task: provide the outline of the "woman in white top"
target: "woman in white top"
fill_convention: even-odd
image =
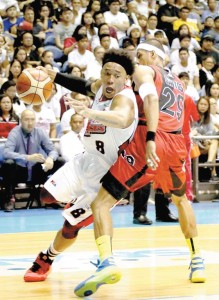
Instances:
[[[179,28],[177,32],[177,36],[172,42],[171,47],[171,51],[181,48],[179,38],[179,36],[186,34],[190,35],[191,36],[191,33],[189,29],[188,25],[184,24],[182,24]],[[200,45],[195,38],[191,37],[191,42],[190,40],[189,50],[199,50],[201,49]]]

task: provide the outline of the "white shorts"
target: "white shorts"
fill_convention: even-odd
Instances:
[[[73,206],[69,209],[63,212],[64,217],[73,225],[77,224],[91,215],[91,211],[90,206],[91,202],[95,199],[100,187],[100,181],[103,176],[108,170],[110,166],[98,156],[94,155],[85,152],[77,155],[70,161],[68,162],[56,172],[48,179],[44,185],[44,187],[56,200],[64,203],[68,203],[77,198],[77,200]],[[78,212],[82,211],[81,215],[74,219],[72,216],[71,212],[76,210]]]

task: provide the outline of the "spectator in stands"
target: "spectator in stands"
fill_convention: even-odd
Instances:
[[[173,51],[180,48],[180,42],[179,37],[185,35],[189,35],[191,39],[190,40],[189,48],[188,49],[192,51],[195,50],[200,50],[200,48],[201,48],[199,43],[195,38],[191,37],[191,34],[189,28],[187,24],[182,24],[179,28],[176,34],[176,38],[172,41],[171,47],[171,51]],[[194,0],[190,0],[192,1]]]
[[[128,28],[127,33],[127,35],[132,41],[135,47],[137,47],[139,43],[145,41],[145,38],[141,37],[141,27],[139,25],[133,24]]]
[[[74,31],[76,26],[73,23],[72,25],[73,19],[73,15],[72,10],[68,7],[64,7],[61,12],[60,15],[60,22],[56,25],[54,26],[55,44],[59,49],[63,50],[64,48],[64,42],[65,38],[71,37]]]
[[[205,82],[209,81],[213,82],[214,80],[213,74],[211,70],[214,68],[215,64],[215,60],[213,56],[211,55],[206,55],[206,56],[202,58],[202,66],[200,70],[199,69],[200,86],[202,87],[207,83]]]
[[[214,82],[219,84],[219,64],[216,64],[212,70],[212,71],[214,78]]]
[[[0,138],[7,138],[9,133],[12,128],[16,126],[19,122],[19,118],[14,112],[13,107],[13,103],[11,99],[6,95],[2,94],[0,94]]]
[[[71,131],[70,120],[72,115],[76,113],[75,112],[74,108],[71,108],[69,109],[63,113],[61,120],[61,126],[63,134],[65,134]],[[90,104],[90,98],[86,96],[79,93],[71,93],[70,97],[77,100],[84,102],[85,105],[89,106]],[[85,119],[84,126],[81,131],[82,137],[84,134],[86,129],[87,123],[87,119]]]
[[[92,16],[92,18],[94,14],[101,11],[101,4],[100,0],[90,0],[88,5],[86,11],[90,12]]]
[[[85,26],[87,30],[87,36],[89,41],[92,42],[92,39],[97,36],[98,32],[98,30],[95,26],[95,25],[91,12],[87,11],[86,12],[82,14],[81,20],[81,24]]]
[[[138,24],[137,17],[139,16],[140,12],[139,10],[138,12],[138,5],[136,1],[134,0],[130,0],[126,2],[127,9],[126,14],[128,17],[130,25],[134,24]],[[147,17],[148,13],[148,11],[146,15]]]
[[[12,80],[16,83],[18,78],[21,73],[23,69],[23,67],[21,63],[16,59],[15,59],[13,60],[12,60],[9,66],[10,66],[9,69],[9,73],[8,80]]]
[[[93,18],[95,22],[95,26],[98,28],[99,25],[105,23],[109,26],[109,32],[110,36],[116,39],[117,39],[116,29],[113,27],[107,24],[105,21],[104,15],[102,11],[97,11],[99,12],[94,13]]]
[[[109,10],[105,12],[104,11],[104,16],[106,23],[107,23],[115,28],[117,32],[117,36],[118,40],[126,35],[126,32],[130,25],[129,20],[126,14],[122,12],[118,11],[120,10],[120,1],[118,0],[108,0]]]
[[[203,29],[203,25],[201,23],[201,19],[199,14],[195,6],[195,4],[196,4],[194,0],[186,0],[186,7],[190,8],[189,9],[189,13],[188,18],[189,19],[196,23],[200,31]]]
[[[79,0],[71,0],[71,4],[73,16],[73,21],[72,23],[76,26],[80,24],[81,24],[82,18],[81,5],[81,1]]]
[[[93,50],[95,47],[100,45],[100,35],[105,34],[109,35],[110,37],[110,44],[109,48],[111,49],[112,48],[118,49],[119,48],[119,44],[116,38],[113,38],[110,34],[110,27],[107,23],[103,23],[98,26],[98,35],[94,37],[93,37],[91,46]]]
[[[18,38],[20,39],[20,43],[19,46],[22,45],[25,50],[27,54],[27,63],[32,66],[36,66],[40,64],[40,55],[44,49],[41,47],[37,49],[34,42],[34,37],[32,33],[30,32],[26,32],[24,31]]]
[[[184,34],[179,37],[180,44],[180,48],[186,48],[188,49],[190,44],[191,38],[189,35]],[[170,56],[170,61],[171,65],[176,65],[174,64],[180,63],[179,53],[179,49],[177,49],[172,52]],[[197,63],[196,55],[193,51],[189,50],[189,56],[188,60],[189,64],[196,65]]]
[[[201,19],[202,21],[202,23],[204,23],[206,18],[210,16],[214,19],[215,17],[219,16],[219,13],[217,7],[217,1],[215,0],[207,0],[208,8],[203,11]]]
[[[165,33],[162,29],[158,29],[157,27],[158,23],[158,18],[156,14],[151,13],[148,18],[147,25],[147,30],[152,37],[154,37],[154,34],[158,31],[162,31],[164,36],[163,43],[161,44],[168,45],[169,45],[169,42],[167,37]]]
[[[149,33],[147,29],[147,19],[144,15],[140,14],[138,17],[138,23],[141,28],[141,37],[146,38]]]
[[[79,34],[78,33],[77,41],[78,47],[79,48],[75,49],[68,54],[68,65],[71,67],[75,65],[77,65],[82,69],[80,70],[85,71],[87,67],[87,64],[95,60],[94,54],[91,51],[87,50],[88,42],[88,40],[87,35]]]
[[[58,93],[57,92],[57,84],[56,84],[53,82],[52,92],[51,95],[46,101],[43,105],[48,109],[52,110],[56,118],[56,124],[60,122],[60,116],[61,110],[60,101],[60,97]],[[56,133],[56,138],[57,136],[57,131]]]
[[[45,50],[45,52],[44,50],[41,56],[41,65],[43,66],[48,63],[51,64],[53,69],[57,71],[61,70],[60,69],[59,65],[54,61],[54,56],[53,52],[49,50]]]
[[[179,14],[179,10],[174,4],[174,0],[166,0],[166,4],[163,5],[159,7],[157,14],[158,16],[158,28],[164,30],[168,38],[169,42],[169,44],[171,44],[173,39],[174,39],[175,35],[173,28],[173,22],[177,20],[178,20]]]
[[[182,24],[187,24],[190,30],[191,34],[191,36],[195,38],[199,41],[200,39],[200,34],[199,36],[200,31],[196,23],[193,22],[188,19],[188,16],[190,12],[189,8],[184,6],[185,7],[180,8],[179,15],[180,18],[179,19],[174,21],[173,24],[173,29],[175,33],[176,33],[179,28]]]
[[[13,104],[13,110],[16,115],[20,118],[21,114],[26,108],[25,104],[20,100],[19,99],[16,94],[16,83],[12,80],[7,80],[2,86],[0,90],[0,93],[6,95],[4,96],[8,96],[11,100]]]
[[[205,90],[206,96],[210,98],[211,97],[215,98],[217,102],[217,111],[219,114],[219,84],[215,82],[209,81],[207,81],[205,85]]]
[[[196,50],[197,63],[200,69],[202,65],[202,59],[208,55],[212,55],[214,58],[216,63],[219,64],[219,53],[215,52],[217,51],[212,50],[213,44],[214,44],[214,40],[212,36],[210,35],[206,35],[201,39],[200,46],[201,44],[201,49],[197,51]]]
[[[210,106],[210,110],[211,116],[213,123],[219,131],[219,114],[217,112],[217,100],[215,98],[211,97],[209,97]]]
[[[56,118],[54,113],[53,110],[47,107],[42,103],[37,105],[33,104],[31,108],[34,112],[36,121],[35,122],[35,127],[41,129],[51,138],[56,138]]]
[[[209,30],[207,34],[213,37],[214,41],[213,49],[217,49],[215,50],[219,52],[219,14],[216,18],[215,16],[214,23],[214,27],[210,30]]]
[[[189,74],[190,81],[190,85],[193,85],[197,90],[198,91],[200,90],[199,75],[199,70],[196,64],[189,63],[189,52],[188,48],[183,47],[179,49],[179,54],[180,62],[172,66],[171,71],[178,76],[181,72],[185,72]]]
[[[18,17],[18,10],[15,3],[11,2],[9,2],[6,7],[5,9],[6,13],[6,18],[4,18],[3,23],[4,29],[4,33],[9,34],[12,38],[16,38],[17,36],[17,27],[23,20],[23,18],[22,17]]]
[[[16,59],[22,64],[23,68],[28,68],[32,66],[29,64],[28,63],[28,56],[26,50],[23,46],[21,46],[16,48],[15,47],[13,59]]]
[[[77,40],[78,34],[82,34],[85,35],[87,34],[87,30],[85,26],[83,25],[78,25],[75,29],[71,37],[67,37],[64,41],[64,50],[63,50],[65,55],[67,55],[72,51],[77,48]],[[88,45],[87,50],[91,50],[91,47],[89,42]]]
[[[168,47],[165,43],[166,39],[162,30],[159,30],[154,33],[154,38],[155,38],[161,42],[163,46],[164,51],[166,55],[165,60],[165,66],[167,66],[170,62],[170,50],[169,45]]]
[[[33,111],[29,110],[22,111],[21,120],[21,125],[16,127],[10,131],[5,146],[3,154],[4,162],[2,167],[3,175],[3,182],[4,184],[6,197],[5,202],[5,211],[9,212],[13,210],[15,198],[14,197],[14,188],[18,182],[37,184],[43,184],[47,179],[47,177],[57,170],[62,164],[58,158],[58,154],[48,136],[43,130],[35,128],[35,115]]]
[[[71,130],[60,138],[60,152],[62,157],[66,162],[70,160],[71,160],[76,154],[81,153],[84,151],[84,147],[82,142],[83,138],[83,136],[81,132],[83,127],[84,127],[84,117],[76,113],[71,116],[70,123]]]
[[[199,94],[198,92],[194,86],[189,85],[190,77],[189,79],[189,74],[185,72],[182,72],[178,74],[178,77],[184,82],[185,86],[185,94],[189,96],[193,99],[194,102],[197,102],[198,101],[200,97],[199,98]]]
[[[85,79],[88,80],[88,79],[93,80],[100,78],[100,74],[102,69],[102,61],[105,51],[105,49],[101,46],[96,46],[96,47],[93,52],[95,57],[95,60],[91,62],[87,65],[87,68],[85,72]]]
[[[101,34],[100,36],[99,34],[100,44],[105,50],[106,51],[108,51],[110,48],[111,42],[111,38],[109,34]]]
[[[55,17],[58,22],[61,21],[60,15],[61,17],[62,11],[63,9],[68,6],[68,4],[66,0],[57,0],[56,3],[56,5],[54,11],[54,15]]]
[[[201,33],[201,38],[202,38],[206,35],[207,35],[210,30],[214,28],[214,19],[210,16],[206,18],[204,23],[203,25],[203,29]]]
[[[200,116],[200,120],[193,125],[192,128],[192,136],[198,135],[207,136],[211,135],[215,135],[217,134],[217,130],[214,124],[210,114],[210,107],[209,98],[207,97],[202,97],[198,100],[197,104],[197,108]],[[216,139],[205,139],[203,140],[199,140],[198,143],[201,154],[207,154],[207,163],[215,163],[218,147],[218,140]],[[214,176],[214,174],[211,175]]]

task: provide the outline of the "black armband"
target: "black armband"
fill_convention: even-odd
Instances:
[[[91,83],[88,81],[82,78],[74,76],[69,74],[57,73],[56,78],[55,76],[54,82],[72,91],[88,96],[94,95],[91,90]]]
[[[146,137],[146,142],[151,141],[155,141],[155,139],[156,133],[152,131],[148,131]]]

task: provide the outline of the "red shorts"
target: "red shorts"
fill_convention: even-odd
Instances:
[[[157,130],[155,142],[156,144],[156,152],[160,160],[159,166],[155,171],[147,167],[146,162],[146,145],[145,138],[146,140],[147,127],[142,125],[138,125],[133,139],[129,145],[122,152],[115,164],[111,167],[109,171],[101,180],[103,186],[112,196],[118,200],[125,197],[128,192],[133,192],[137,190],[150,182],[154,182],[154,188],[162,189],[165,194],[169,194],[173,193],[180,196],[184,194],[185,190],[185,182],[186,178],[184,165],[187,153],[184,138],[182,134],[168,133]]]

